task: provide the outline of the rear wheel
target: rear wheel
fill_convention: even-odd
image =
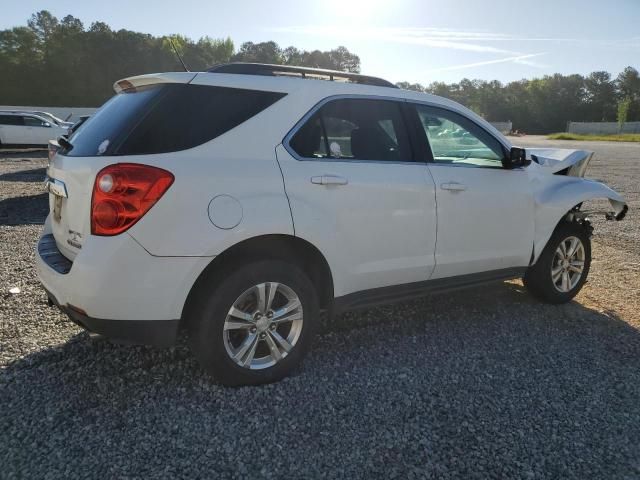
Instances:
[[[591,260],[591,248],[588,230],[582,224],[575,222],[564,222],[558,226],[539,258],[536,264],[528,269],[523,280],[526,287],[536,297],[546,302],[556,304],[568,302],[578,293],[586,281],[589,272]]]
[[[316,330],[318,315],[318,301],[312,283],[297,266],[281,261],[260,261],[243,266],[228,275],[221,284],[208,287],[206,281],[202,283],[188,320],[190,345],[201,365],[223,384],[232,386],[261,384],[276,381],[291,373],[300,362],[310,347]]]

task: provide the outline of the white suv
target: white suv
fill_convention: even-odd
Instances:
[[[82,327],[120,341],[166,345],[174,341],[180,326],[187,330],[191,347],[202,365],[225,385],[266,383],[284,377],[298,364],[311,344],[321,311],[328,314],[496,280],[520,277],[535,296],[552,303],[568,302],[583,286],[590,268],[590,225],[581,203],[592,198],[608,198],[612,206],[607,218],[621,219],[628,208],[621,196],[602,184],[582,178],[591,152],[518,149],[479,116],[458,104],[439,97],[401,90],[382,79],[338,72],[257,64],[226,64],[201,73],[171,73],[140,76],[116,82],[117,94],[63,144],[47,168],[50,210],[38,248],[37,267],[48,297]]]
[[[0,146],[7,146],[18,145],[23,146],[38,145],[47,145],[49,141],[69,133],[70,127],[67,123],[60,125],[56,123],[42,112],[32,112],[0,111]]]

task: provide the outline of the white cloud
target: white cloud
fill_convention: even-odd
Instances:
[[[459,70],[495,64],[512,62],[532,66],[541,67],[543,66],[528,60],[528,59],[544,55],[548,52],[537,53],[514,56],[490,60],[477,62],[432,69],[427,71],[428,73],[448,71]]]
[[[523,53],[508,49],[500,48],[485,44],[491,42],[523,42],[527,41],[546,42],[578,42],[578,39],[566,38],[519,37],[503,33],[497,33],[485,31],[459,30],[444,28],[422,27],[368,27],[356,25],[347,27],[332,25],[309,25],[305,26],[289,26],[264,29],[267,31],[307,35],[343,37],[344,38],[375,39],[400,43],[422,45],[468,51],[496,53]]]
[[[427,28],[379,28],[354,26],[353,28],[346,28],[338,26],[311,26],[296,26],[271,28],[267,31],[309,35],[328,36],[344,38],[370,39],[396,43],[428,46],[436,48],[443,48],[477,52],[509,54],[507,53],[519,53],[514,51],[481,44],[484,42],[509,40],[509,35],[486,32],[459,31],[447,29]]]
[[[566,38],[524,38],[502,33],[497,33],[482,31],[472,31],[425,27],[421,28],[411,27],[396,28],[384,27],[376,28],[356,25],[350,28],[333,25],[326,26],[314,25],[306,26],[292,26],[271,28],[267,31],[295,34],[323,36],[330,36],[336,38],[344,38],[363,39],[382,42],[403,44],[455,50],[486,54],[503,55],[500,58],[447,67],[438,68],[428,71],[433,72],[465,69],[487,65],[511,62],[537,68],[547,67],[530,59],[546,54],[546,52],[529,53],[503,47],[506,41],[512,44],[525,41],[574,42],[579,40]]]

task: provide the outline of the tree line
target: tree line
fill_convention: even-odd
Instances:
[[[78,19],[69,14],[60,20],[44,9],[31,16],[26,25],[0,31],[0,105],[99,106],[113,94],[112,82],[125,77],[152,72],[182,70],[181,66],[173,50],[172,43],[192,71],[200,71],[217,63],[236,61],[285,64],[340,70],[358,73],[360,69],[360,57],[341,46],[329,51],[305,51],[292,46],[283,49],[275,42],[244,42],[237,50],[231,38],[213,38],[206,36],[195,41],[182,35],[156,36],[123,29],[115,31],[103,22],[93,22],[88,28]],[[398,87],[431,93],[452,99],[472,109],[490,121],[512,121],[514,128],[529,133],[564,131],[567,121],[627,121],[640,120],[640,75],[634,67],[628,67],[615,78],[605,71],[594,72],[586,76],[557,74],[536,79],[508,82],[463,79],[458,83],[434,82],[426,86],[404,82],[398,83]]]
[[[201,71],[218,63],[236,61],[287,64],[360,72],[360,58],[342,46],[329,51],[305,51],[292,46],[283,49],[272,41],[260,43],[245,42],[236,50],[231,38],[217,39],[206,36],[195,41],[181,35],[157,36],[122,29],[115,31],[103,22],[93,22],[87,29],[78,18],[68,15],[60,20],[45,10],[32,15],[26,25],[0,31],[0,105],[76,106],[89,107],[99,106],[113,94],[112,83],[118,79],[141,74],[166,71],[181,71],[182,67],[173,49],[173,44],[190,70]]]
[[[491,81],[463,79],[458,83],[448,84],[441,82],[434,82],[425,87],[419,84],[400,82],[398,87],[430,93],[452,99],[470,108],[490,121],[503,121],[512,120],[514,129],[530,133],[547,133],[565,131],[567,121],[585,121],[589,122],[610,121],[640,121],[640,76],[637,70],[629,65],[615,79],[607,71],[595,71],[586,76],[576,74],[568,75],[556,74],[529,80],[525,79],[504,84],[496,80]]]

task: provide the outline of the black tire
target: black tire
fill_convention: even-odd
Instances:
[[[290,374],[300,363],[312,344],[318,324],[319,310],[317,295],[312,283],[302,270],[293,264],[277,260],[266,260],[245,264],[223,276],[224,280],[218,284],[211,285],[205,277],[196,293],[187,318],[189,345],[202,367],[221,383],[228,386],[255,385],[275,382]],[[290,351],[272,366],[257,370],[250,369],[237,364],[227,352],[224,327],[228,312],[237,300],[251,288],[266,282],[277,282],[290,288],[297,296],[302,306],[303,320],[297,341]]]
[[[591,260],[591,251],[590,236],[586,227],[576,222],[561,222],[552,235],[535,265],[529,267],[523,279],[524,284],[531,294],[542,301],[553,304],[560,304],[568,302],[576,296],[586,281],[589,273]],[[559,290],[552,279],[552,269],[556,260],[556,251],[562,242],[571,237],[576,237],[581,241],[584,249],[584,264],[580,278],[574,286],[565,292]]]

